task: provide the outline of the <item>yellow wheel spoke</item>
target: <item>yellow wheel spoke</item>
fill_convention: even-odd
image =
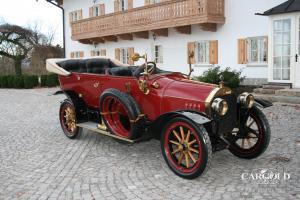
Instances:
[[[185,141],[188,143],[190,138],[190,130],[188,130],[187,136]]]
[[[185,140],[183,127],[181,126],[180,125],[180,130],[182,142]]]
[[[183,156],[183,152],[181,152],[178,160],[178,164],[179,166],[182,162]]]
[[[195,158],[191,152],[189,150],[188,153],[189,155],[195,164],[197,162],[197,158],[196,160]]]
[[[174,129],[173,131],[174,135],[175,135],[179,142],[181,142],[182,139],[181,139],[178,134]]]
[[[181,151],[182,150],[179,146],[177,149],[172,152],[173,155]]]
[[[191,147],[190,146],[189,150],[198,154],[199,154],[199,151],[198,150]]]
[[[185,154],[186,166],[188,169],[190,165],[189,155],[186,153]]]
[[[197,140],[195,139],[189,143],[187,144],[191,145],[197,142]]]
[[[180,143],[176,142],[177,141],[170,140],[170,143],[180,146]]]

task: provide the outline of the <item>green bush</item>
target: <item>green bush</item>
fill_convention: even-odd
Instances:
[[[46,81],[46,85],[49,87],[54,87],[59,85],[58,76],[57,74],[49,74],[47,77]]]
[[[221,77],[223,77],[223,79],[225,86],[232,88],[238,88],[242,80],[243,82],[244,78],[246,78],[241,76],[242,71],[231,70],[230,68],[226,68],[225,70],[221,70],[220,66],[211,68],[204,72],[202,76],[196,77],[197,80],[203,82],[215,84],[219,84],[221,80]]]
[[[41,86],[43,87],[47,86],[47,79],[48,75],[41,75]]]
[[[37,86],[38,86],[38,76],[34,75],[25,75],[24,78],[24,88],[28,89],[33,88]]]
[[[7,76],[2,76],[1,79],[1,87],[3,88],[7,88],[8,86],[7,80]]]
[[[22,76],[14,76],[13,88],[19,88],[17,89],[24,88],[24,77]]]

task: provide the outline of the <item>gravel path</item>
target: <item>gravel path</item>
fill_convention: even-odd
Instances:
[[[272,132],[270,147],[261,157],[253,160],[245,160],[235,157],[226,150],[213,154],[211,167],[205,175],[195,180],[185,180],[174,175],[167,166],[161,155],[159,141],[153,140],[147,142],[130,145],[121,144],[110,138],[90,132],[85,131],[79,139],[71,140],[64,136],[58,120],[59,102],[64,99],[64,95],[52,96],[57,89],[9,90],[0,90],[0,199],[105,199],[113,200],[118,199],[153,199],[157,200],[178,199],[276,199],[300,199],[299,149],[300,145],[300,107],[278,105],[265,109],[265,113],[270,121]],[[250,174],[262,173],[261,169],[279,175],[279,182],[270,182],[260,185],[258,180],[252,180]]]

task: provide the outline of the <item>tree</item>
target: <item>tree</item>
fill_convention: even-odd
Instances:
[[[29,54],[39,42],[40,38],[41,38],[39,34],[33,31],[16,25],[7,24],[3,24],[1,25],[0,26],[0,56],[4,56],[10,58],[14,61],[14,66],[16,75],[21,75],[22,73],[21,65],[23,60],[28,57]]]

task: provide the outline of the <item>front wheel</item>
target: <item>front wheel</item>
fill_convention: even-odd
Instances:
[[[163,156],[170,169],[177,175],[183,178],[190,179],[196,178],[204,172],[208,165],[210,161],[212,154],[212,149],[210,139],[207,132],[203,126],[199,126],[192,121],[188,119],[181,117],[176,117],[168,122],[163,131],[163,133],[161,136],[161,148]]]
[[[257,157],[261,155],[267,148],[269,144],[270,138],[271,133],[269,124],[267,119],[263,112],[254,106],[249,112],[246,118],[245,123],[235,132],[237,133],[232,133],[231,138],[231,144],[229,148],[229,151],[236,156],[242,158],[248,159],[252,159]]]

